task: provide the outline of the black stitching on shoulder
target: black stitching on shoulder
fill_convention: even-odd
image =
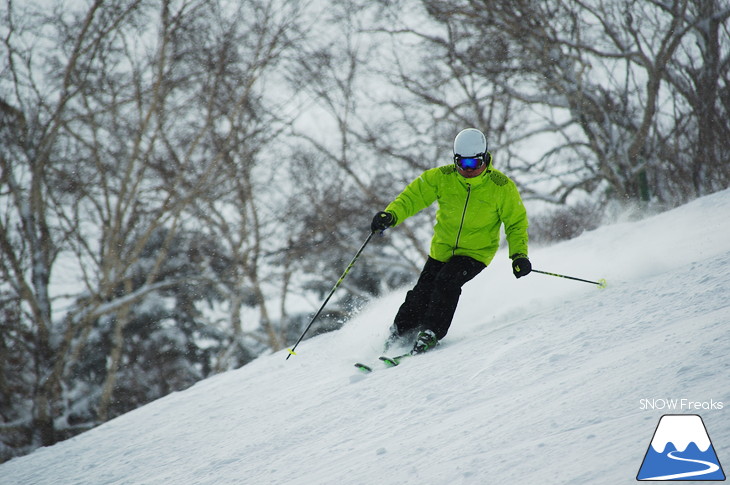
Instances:
[[[441,172],[446,175],[453,173],[456,170],[454,165],[448,165],[440,167]]]
[[[499,186],[503,186],[507,184],[509,180],[506,176],[498,172],[492,171],[490,174],[491,179],[495,184]]]

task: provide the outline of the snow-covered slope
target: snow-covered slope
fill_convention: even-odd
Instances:
[[[377,301],[340,331],[302,342],[296,356],[286,361],[284,352],[258,359],[244,368],[208,379],[186,391],[170,395],[75,438],[0,465],[1,484],[382,484],[633,484],[661,414],[701,414],[721,463],[730,463],[730,189],[646,220],[607,226],[562,244],[530,250],[534,268],[592,279],[607,278],[608,289],[537,274],[516,281],[512,276],[506,255],[499,253],[493,265],[466,286],[453,327],[440,349],[368,375],[358,374],[352,363],[357,360],[377,362],[378,351],[405,290]],[[656,409],[674,401],[680,407]]]

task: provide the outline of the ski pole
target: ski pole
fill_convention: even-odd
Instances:
[[[599,289],[607,288],[607,283],[605,279],[601,279],[598,281],[592,281],[575,277],[564,275],[532,269],[532,272],[563,278],[568,279],[589,283],[597,285]]]
[[[297,355],[294,351],[315,321],[319,316],[330,299],[336,290],[345,278],[355,263],[358,258],[372,238],[376,231],[372,231],[367,238],[354,257],[332,289],[327,297],[324,301],[319,309],[309,323],[293,347],[288,350],[287,360],[293,355]]]

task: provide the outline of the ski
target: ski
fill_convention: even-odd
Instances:
[[[382,356],[378,358],[388,367],[394,367],[400,364],[403,359],[412,355],[411,353],[407,353],[402,355],[394,357]]]
[[[354,366],[364,373],[368,373],[372,372],[373,368],[365,364],[359,363],[355,363]]]
[[[401,360],[412,355],[409,353],[393,357],[384,356],[380,356],[379,359],[387,368],[394,367],[400,364]],[[370,373],[374,370],[372,366],[362,363],[358,362],[354,364],[356,368],[365,373]]]

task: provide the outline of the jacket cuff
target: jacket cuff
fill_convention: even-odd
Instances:
[[[512,261],[519,258],[527,258],[527,255],[522,253],[516,253],[510,256],[510,257]]]
[[[384,211],[386,212],[390,214],[391,214],[392,218],[391,227],[396,226],[398,223],[398,218],[396,214],[394,212],[390,211]]]

